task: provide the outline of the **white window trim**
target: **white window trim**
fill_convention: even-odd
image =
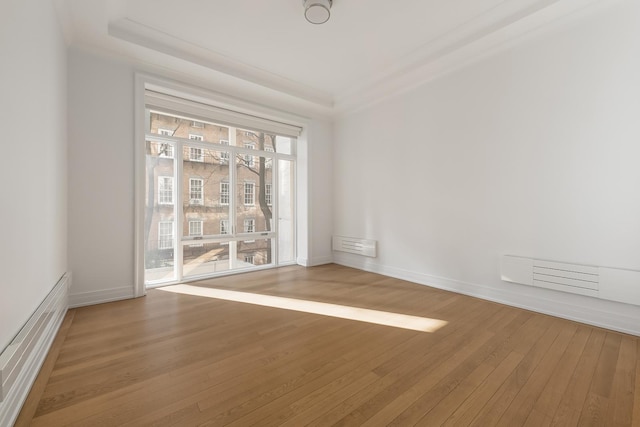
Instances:
[[[203,135],[193,134],[190,133],[188,136],[189,141],[190,140],[203,142],[204,141],[204,137]]]
[[[173,136],[174,132],[173,130],[164,128],[158,128],[157,133],[162,136]]]

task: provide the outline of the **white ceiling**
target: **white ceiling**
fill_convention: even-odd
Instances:
[[[334,0],[331,19],[323,25],[311,25],[304,19],[302,0],[56,0],[63,15],[70,44],[102,49],[129,56],[143,56],[145,61],[188,72],[187,68],[194,65],[225,74],[329,108],[379,86],[383,82],[436,62],[486,38],[503,39],[494,35],[518,23],[529,21],[538,26],[559,14],[547,12],[554,8],[564,15],[595,0]]]

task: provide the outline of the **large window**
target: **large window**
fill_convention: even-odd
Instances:
[[[211,277],[222,273],[274,266],[295,262],[294,172],[296,140],[293,136],[297,131],[295,127],[250,116],[241,116],[236,126],[230,125],[236,119],[228,117],[229,109],[211,110],[201,102],[191,104],[189,100],[178,100],[155,92],[147,92],[145,143],[146,147],[144,190],[135,193],[143,199],[144,219],[138,226],[144,228],[144,282],[150,286],[179,282],[185,279]],[[218,122],[217,113],[224,115]],[[259,120],[259,126],[250,127]]]

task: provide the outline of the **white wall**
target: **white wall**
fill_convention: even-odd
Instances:
[[[308,153],[310,162],[310,174],[309,191],[311,199],[310,212],[310,248],[309,265],[325,264],[332,261],[331,242],[331,236],[333,228],[333,207],[332,200],[333,168],[332,164],[333,158],[333,133],[332,135],[333,125],[330,121],[316,120],[310,124],[308,131],[309,135]]]
[[[133,155],[134,141],[134,71],[130,65],[118,61],[91,55],[71,49],[69,55],[69,264],[74,277],[70,297],[72,305],[133,296],[134,247],[134,204],[134,159]]]
[[[0,54],[2,65],[0,69],[0,121],[3,161],[0,173],[2,207],[0,211],[2,234],[0,241],[0,256],[2,271],[0,283],[0,352],[4,349],[50,291],[67,269],[67,190],[66,157],[67,152],[66,117],[66,49],[51,0],[21,0],[4,3],[0,17]]]
[[[69,208],[70,229],[69,234],[69,263],[74,275],[70,304],[78,305],[133,296],[134,270],[134,75],[136,70],[161,75],[160,71],[119,59],[71,48],[69,64],[69,175],[70,179]],[[309,225],[309,248],[304,252],[305,262],[330,261],[331,255],[329,243],[332,227],[331,185],[326,174],[327,168],[325,163],[331,161],[331,123],[313,118],[305,134],[309,146],[304,155],[309,155],[312,189],[309,195],[309,205],[312,212]],[[224,88],[212,86],[208,88],[222,93]]]
[[[558,24],[519,46],[361,112],[339,119],[335,128],[334,233],[379,240],[379,257],[371,261],[335,253],[339,262],[573,318],[606,324],[612,313],[621,317],[615,327],[640,332],[640,308],[501,282],[498,267],[500,253],[554,260],[640,270],[640,84],[640,2],[629,0],[599,11]]]

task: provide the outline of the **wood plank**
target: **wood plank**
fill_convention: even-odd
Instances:
[[[637,357],[635,377],[634,400],[632,414],[632,425],[640,425],[640,340],[636,340],[637,342]]]
[[[640,338],[630,336],[337,265],[308,268],[294,266],[191,283],[198,286],[316,301],[444,320],[448,324],[432,334],[307,313],[153,290],[144,298],[75,309],[64,324],[18,420],[18,425],[45,426],[229,425],[238,427],[248,425],[427,425],[603,425],[624,426],[640,424]]]
[[[606,334],[605,330],[593,329],[591,333],[581,357],[555,413],[552,422],[552,426],[573,426],[578,425],[581,411],[587,396],[605,338]]]
[[[605,419],[612,421],[615,426],[631,426],[633,413],[627,409],[633,406],[633,400],[636,374],[635,369],[635,364],[638,359],[636,351],[637,344],[635,339],[628,336],[622,336],[619,353],[618,361],[616,367],[612,385],[608,410]]]
[[[38,404],[46,387],[54,367],[59,354],[74,318],[75,312],[74,308],[67,311],[58,332],[52,343],[45,360],[32,386],[18,417],[14,423],[14,427],[29,426],[37,410]]]
[[[587,398],[582,410],[579,422],[580,426],[603,426],[610,422],[606,417],[612,389],[622,336],[616,333],[607,333],[603,347],[596,368]]]

